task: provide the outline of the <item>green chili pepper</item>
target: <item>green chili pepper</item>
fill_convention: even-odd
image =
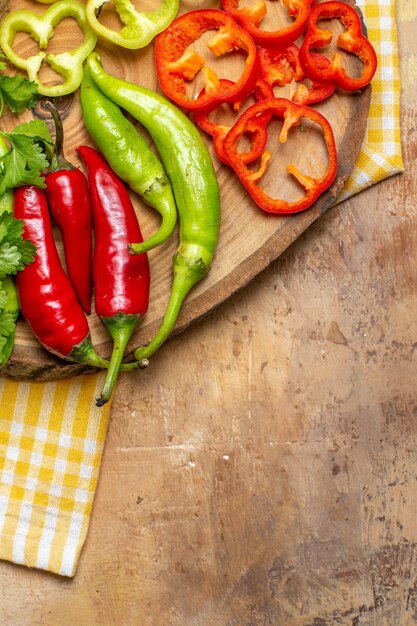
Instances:
[[[86,60],[93,79],[101,90],[110,98],[127,111],[147,129],[155,144],[172,185],[179,215],[180,228],[179,230],[180,242],[173,261],[173,283],[170,297],[162,324],[155,338],[145,347],[138,347],[135,352],[135,357],[140,361],[149,357],[161,346],[172,330],[185,297],[197,282],[201,280],[210,268],[217,244],[220,224],[220,200],[219,187],[209,153],[198,131],[192,123],[180,110],[159,94],[108,75],[103,69],[98,54],[93,53]],[[130,247],[135,251],[135,246]]]
[[[75,0],[60,0],[52,5],[41,15],[25,9],[12,11],[3,20],[0,27],[0,45],[8,59],[14,66],[27,72],[29,79],[36,83],[40,94],[52,97],[62,96],[74,92],[80,85],[83,74],[82,62],[94,48],[97,40],[95,33],[89,29],[86,20],[84,6]],[[83,42],[76,48],[57,54],[47,54],[43,51],[54,34],[54,29],[64,18],[72,18],[76,20],[84,36]],[[18,32],[24,32],[30,34],[32,38],[38,42],[41,50],[38,54],[25,58],[18,55],[13,48],[13,43]],[[40,80],[39,75],[43,61],[49,64],[52,69],[64,79],[59,84],[49,85],[44,83]]]
[[[137,49],[142,48],[149,44],[154,37],[168,27],[176,16],[179,6],[179,0],[161,0],[161,5],[157,10],[145,12],[138,12],[129,0],[114,0],[113,4],[123,25],[120,30],[115,30],[106,26],[99,21],[98,17],[103,7],[109,0],[88,0],[86,7],[86,11],[87,19],[91,28],[97,35],[122,47],[130,49]]]
[[[158,231],[146,241],[135,246],[135,252],[142,253],[150,250],[166,241],[172,233],[176,224],[177,212],[171,186],[160,161],[148,145],[146,141],[131,122],[125,117],[119,107],[98,88],[92,79],[88,68],[86,65],[80,92],[80,99],[84,122],[89,133],[97,147],[118,177],[127,183],[131,189],[138,193],[146,203],[156,209],[162,215],[162,222]]]
[[[12,276],[7,276],[1,279],[1,288],[6,294],[6,301],[2,311],[9,314],[12,320],[16,322],[20,311],[15,283]],[[5,344],[0,351],[0,367],[2,367],[8,360],[13,350],[15,337],[15,328],[7,335]],[[0,197],[0,214],[6,211],[11,213],[13,210],[13,190],[9,189]],[[0,136],[0,156],[5,155],[9,149],[4,138]]]
[[[2,312],[9,314],[14,323],[16,322],[20,312],[16,288],[14,280],[11,276],[7,276],[1,280],[1,288],[6,294],[6,302]],[[7,363],[12,353],[14,347],[16,326],[14,326],[13,331],[7,335],[5,343],[0,352],[0,368]]]

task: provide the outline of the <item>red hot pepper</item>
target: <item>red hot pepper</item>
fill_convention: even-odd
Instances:
[[[355,91],[363,88],[371,81],[377,68],[377,58],[374,48],[363,32],[360,17],[353,7],[338,0],[332,0],[316,5],[312,10],[309,18],[307,31],[300,49],[300,62],[307,77],[313,80],[321,82],[330,81],[339,88],[348,91]],[[332,30],[320,28],[317,23],[322,20],[337,18],[342,24],[345,30],[337,37],[337,43],[340,48],[358,57],[363,65],[361,76],[355,77],[348,74],[343,64],[341,52],[337,51],[331,60],[324,55],[314,51],[331,43],[333,36]]]
[[[24,237],[30,240],[36,247],[36,256],[34,261],[17,274],[16,281],[20,306],[23,315],[37,338],[47,350],[67,360],[90,364],[97,367],[107,367],[108,362],[98,356],[94,351],[91,343],[87,319],[78,301],[68,277],[61,264],[53,236],[47,201],[44,191],[33,185],[14,189],[14,216],[24,221]]]
[[[225,124],[215,122],[210,119],[208,113],[202,112],[195,112],[195,122],[205,131],[212,136],[214,149],[217,156],[223,163],[228,164],[227,158],[224,153],[223,146],[224,139],[231,127]],[[250,150],[244,156],[249,162],[254,160],[261,155],[265,147],[267,139],[267,134],[265,131],[265,124],[261,118],[261,123],[254,122],[251,127],[247,129],[247,134],[250,135],[251,143]],[[256,101],[274,97],[273,90],[267,82],[260,79],[256,84],[253,91]],[[233,103],[232,107],[234,111],[239,111],[243,105],[242,101]],[[219,83],[228,82],[232,82],[222,78]]]
[[[317,111],[309,107],[300,105],[283,98],[274,98],[256,103],[247,109],[238,119],[224,140],[224,150],[229,162],[257,205],[265,211],[278,214],[297,213],[310,207],[324,190],[329,187],[336,176],[338,164],[335,140],[329,122]],[[238,150],[239,140],[246,131],[247,126],[266,112],[279,118],[283,118],[284,122],[279,139],[281,143],[287,142],[288,132],[293,126],[297,126],[303,118],[309,119],[319,125],[322,129],[328,152],[328,166],[323,178],[315,179],[302,173],[292,163],[287,166],[287,171],[294,176],[307,193],[299,201],[291,202],[270,197],[258,184],[265,173],[271,155],[268,150],[262,154],[260,166],[257,171],[252,170],[247,167],[247,162],[243,159]]]
[[[222,5],[223,9],[235,18],[250,34],[256,43],[264,48],[275,47],[285,48],[299,38],[303,33],[305,29],[310,11],[311,4],[315,3],[308,0],[283,0],[289,15],[295,20],[289,25],[274,31],[267,31],[262,29],[260,24],[267,12],[265,0],[258,0],[253,4],[239,8],[240,0],[222,0]]]
[[[46,193],[52,215],[62,234],[67,273],[77,296],[83,308],[89,314],[91,310],[92,270],[92,218],[87,179],[83,172],[74,166],[65,159],[63,153],[63,131],[62,122],[57,110],[51,102],[47,101],[43,104],[50,112],[54,120],[56,132],[55,145],[56,145],[55,162],[45,177],[46,187]]]
[[[127,189],[100,154],[93,147],[81,146],[76,150],[87,167],[93,213],[94,239],[95,243],[93,257],[93,277],[96,312],[112,338],[114,345],[106,379],[100,396],[97,400],[97,405],[102,406],[109,399],[115,384],[126,346],[136,326],[148,309],[150,279],[148,259],[146,254],[131,255],[128,250],[128,245],[131,241],[142,242],[142,236],[136,215]]]
[[[299,49],[294,43],[286,48],[268,49],[262,48],[259,50],[260,66],[260,76],[264,80],[273,88],[277,86],[282,88],[293,81],[300,83],[295,93],[292,95],[291,99],[298,104],[308,105],[319,102],[329,97],[335,90],[335,85],[329,82],[322,84],[315,82],[308,86],[304,83],[300,82],[306,78],[299,60]]]
[[[244,99],[253,89],[258,77],[259,63],[256,46],[250,35],[229,15],[223,11],[215,9],[189,11],[175,19],[167,29],[156,37],[155,52],[156,69],[160,85],[165,94],[178,105],[190,111],[206,111],[214,109],[220,102],[233,102],[239,99]],[[207,46],[214,55],[219,56],[235,51],[246,52],[245,66],[240,77],[236,82],[221,83],[214,71],[207,67],[205,59],[188,47],[209,30],[219,31],[207,42]],[[205,74],[205,90],[194,99],[186,94],[186,81],[192,81],[200,70]]]

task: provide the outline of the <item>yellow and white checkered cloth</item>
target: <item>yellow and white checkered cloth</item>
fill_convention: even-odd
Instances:
[[[48,383],[17,383],[0,379],[0,558],[67,576],[74,576],[86,536],[97,482],[110,409],[109,404],[100,410],[93,405],[103,381],[102,374]],[[360,0],[359,5],[363,9],[369,37],[377,49],[379,60],[379,68],[373,82],[373,91],[367,135],[353,173],[340,197],[339,201],[403,169],[399,123],[400,91],[398,71],[398,58],[394,4],[392,0],[382,0],[365,4]]]
[[[46,383],[18,382],[0,379],[0,558],[68,576],[74,575],[87,532],[99,471],[110,410],[109,403],[101,409],[95,407],[94,399],[99,395],[103,381],[103,373]]]
[[[378,68],[372,83],[372,95],[366,135],[352,174],[338,198],[339,202],[370,186],[390,176],[400,172],[404,170],[401,148],[400,119],[400,87],[397,33],[394,0],[383,0],[368,2],[364,0],[357,0],[357,4],[363,13],[369,39],[373,44],[376,50],[378,58]]]

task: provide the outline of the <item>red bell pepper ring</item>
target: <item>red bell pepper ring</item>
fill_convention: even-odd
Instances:
[[[261,28],[260,23],[267,12],[265,0],[258,0],[253,4],[239,8],[240,0],[222,0],[222,8],[231,15],[249,32],[256,43],[261,46],[266,48],[273,47],[286,47],[295,41],[302,35],[305,30],[311,6],[315,1],[305,0],[283,0],[288,14],[295,19],[291,24],[275,31],[266,31]]]
[[[294,81],[298,82],[304,79],[304,74],[299,61],[299,49],[294,43],[285,48],[266,49],[262,47],[259,51],[260,63],[260,71],[261,75],[272,87],[277,86],[281,87]]]
[[[295,103],[307,105],[319,102],[329,97],[335,91],[335,85],[329,82],[322,84],[315,82],[308,86],[301,82],[306,78],[299,60],[299,49],[294,43],[286,48],[268,49],[263,48],[259,49],[260,67],[260,74],[261,78],[270,84],[272,88],[277,86],[282,87],[294,81],[300,84],[291,98]]]
[[[259,69],[259,62],[256,45],[250,35],[229,15],[223,11],[215,9],[189,11],[174,20],[168,28],[156,37],[155,50],[156,71],[162,91],[174,102],[189,111],[205,111],[214,109],[220,102],[233,102],[239,99],[244,99],[253,89],[258,77]],[[219,31],[206,43],[209,50],[216,56],[238,51],[246,53],[245,65],[240,78],[234,83],[221,82],[213,70],[207,66],[205,59],[188,47],[209,30]],[[194,98],[187,95],[186,82],[192,81],[200,70],[205,74],[205,91]]]
[[[223,146],[226,157],[241,181],[259,208],[267,212],[279,214],[288,214],[300,212],[310,207],[317,199],[333,182],[337,173],[338,163],[336,145],[331,126],[324,116],[317,111],[307,106],[299,105],[287,99],[281,98],[274,98],[256,103],[247,109],[238,119],[225,138]],[[305,196],[299,200],[292,202],[269,196],[258,184],[265,173],[271,156],[268,150],[263,152],[258,170],[249,169],[245,160],[238,151],[239,141],[252,121],[265,113],[269,113],[284,120],[279,139],[280,143],[286,143],[288,136],[288,131],[294,126],[299,125],[302,118],[306,118],[314,122],[321,127],[328,152],[328,165],[325,173],[322,178],[316,179],[301,173],[294,164],[289,164],[286,169],[289,173],[293,175],[305,190]]]
[[[199,127],[212,136],[214,151],[221,162],[228,164],[228,161],[223,149],[224,138],[232,127],[222,123],[213,121],[207,112],[196,112],[194,118]],[[257,159],[262,153],[266,145],[267,137],[266,126],[261,117],[260,124],[257,119],[246,131],[250,136],[251,142],[250,151],[240,155],[249,162]],[[275,97],[272,88],[266,81],[259,79],[256,84],[253,91],[256,101],[260,101],[266,99]],[[244,102],[241,101],[229,104],[235,112],[239,112]],[[220,85],[225,82],[232,83],[226,79],[220,79]]]
[[[377,56],[373,47],[363,32],[360,17],[353,7],[338,0],[332,0],[316,5],[312,10],[309,18],[307,31],[300,49],[300,63],[305,73],[311,80],[321,82],[330,81],[338,87],[346,91],[353,91],[361,89],[371,82],[377,68]],[[361,76],[355,77],[348,74],[343,64],[342,55],[338,49],[331,60],[324,55],[314,51],[331,43],[334,34],[331,30],[318,27],[319,20],[332,19],[337,18],[342,24],[345,30],[337,37],[337,44],[341,49],[358,57],[363,65]]]

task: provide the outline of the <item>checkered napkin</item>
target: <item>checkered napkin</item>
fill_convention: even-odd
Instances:
[[[103,373],[61,381],[44,383],[13,382],[0,379],[0,558],[28,566],[47,570],[66,576],[74,576],[87,532],[98,476],[109,415],[109,404],[99,410],[94,403],[103,382]],[[359,0],[368,29],[368,35],[379,53],[379,68],[373,82],[373,93],[366,138],[353,173],[339,199],[344,199],[372,184],[403,169],[399,125],[399,102],[400,94],[394,0],[382,0],[365,4]]]
[[[368,37],[375,47],[378,57],[378,68],[372,82],[372,96],[365,139],[358,157],[352,174],[338,198],[338,202],[344,200],[358,192],[390,176],[400,172],[404,169],[401,150],[400,117],[400,86],[397,36],[394,0],[382,0],[370,2],[363,0],[357,0],[357,5],[362,11],[367,29]]]
[[[103,373],[46,383],[20,382],[0,379],[0,558],[29,566],[48,570],[66,576],[74,575],[82,547],[85,541],[97,482],[110,409],[108,404],[100,409],[95,407],[94,400],[99,394],[103,380]]]

